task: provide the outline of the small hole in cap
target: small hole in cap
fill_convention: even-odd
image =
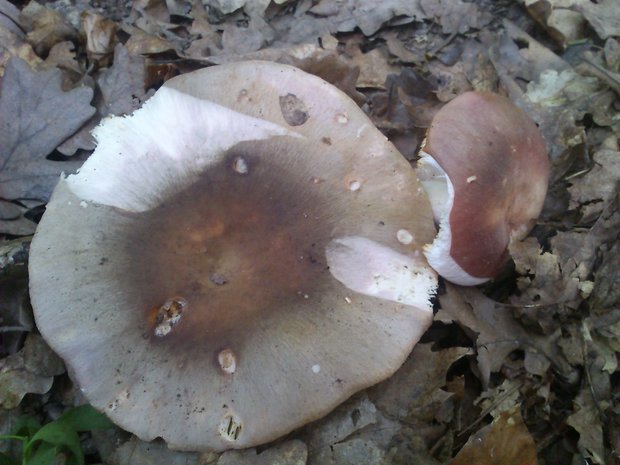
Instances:
[[[249,170],[249,167],[247,161],[242,157],[237,157],[233,160],[232,164],[232,168],[236,173],[244,175],[244,174],[248,174]]]
[[[223,439],[233,442],[237,441],[241,433],[243,426],[241,419],[236,415],[232,413],[227,413],[222,419],[219,426],[219,432]]]

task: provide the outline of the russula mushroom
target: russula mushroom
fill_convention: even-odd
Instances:
[[[32,242],[30,261],[31,296],[38,328],[52,348],[65,359],[72,377],[88,400],[121,426],[148,441],[161,436],[174,449],[193,450],[243,448],[267,442],[324,415],[355,392],[388,377],[400,366],[432,320],[431,300],[438,280],[420,250],[435,234],[431,208],[413,170],[352,100],[324,81],[292,67],[264,62],[242,62],[199,70],[170,80],[132,116],[107,119],[94,131],[99,146],[78,173],[60,180]],[[413,212],[403,205],[417,205]]]
[[[510,241],[522,239],[531,229],[542,208],[547,188],[550,166],[544,141],[536,125],[524,112],[505,97],[489,92],[467,92],[457,97],[440,109],[432,121],[420,154],[418,174],[431,202],[435,219],[439,225],[439,233],[433,242],[425,248],[425,254],[432,267],[447,280],[463,285],[476,285],[492,279],[500,270],[507,258],[507,248]]]

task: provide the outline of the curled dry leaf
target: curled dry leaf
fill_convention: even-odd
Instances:
[[[99,15],[87,10],[82,13],[80,17],[81,25],[81,32],[85,35],[86,43],[86,50],[90,58],[96,60],[101,58],[113,51],[115,43],[115,35],[117,28],[117,24]]]
[[[585,19],[582,14],[577,11],[567,8],[569,2],[559,2],[556,0],[524,0],[528,11],[536,21],[544,27],[553,39],[565,47],[570,42],[578,40],[584,36]]]
[[[529,11],[538,22],[545,26],[552,37],[565,46],[572,41],[576,41],[587,35],[585,29],[588,23],[602,40],[614,36],[620,35],[620,11],[616,0],[526,0],[525,3]]]
[[[175,49],[173,45],[165,39],[152,34],[147,33],[137,28],[126,25],[124,25],[124,30],[129,32],[131,35],[129,39],[125,44],[130,53],[136,55],[140,54],[145,55],[161,53]]]
[[[60,162],[47,160],[45,156],[51,153],[60,143],[71,135],[92,116],[95,110],[90,104],[92,97],[92,89],[85,87],[79,87],[64,93],[61,88],[62,75],[58,69],[35,72],[20,58],[12,58],[6,67],[0,95],[0,187],[0,197],[7,199],[24,198],[46,200],[57,181],[61,172],[74,170],[79,166],[78,162]]]
[[[28,32],[27,39],[39,56],[44,56],[54,44],[67,40],[73,39],[77,39],[77,32],[60,13],[44,6],[33,0],[31,0],[22,10],[19,17],[21,23]]]

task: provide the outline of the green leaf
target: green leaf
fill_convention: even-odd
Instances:
[[[49,465],[53,464],[58,451],[57,447],[48,444],[44,444],[39,447],[33,456],[27,461],[27,465]]]
[[[65,411],[57,421],[62,422],[69,426],[76,431],[80,432],[87,431],[112,428],[114,425],[104,414],[99,412],[90,405],[87,404]]]
[[[36,443],[40,441],[57,446],[60,448],[66,448],[74,455],[79,465],[83,465],[84,459],[80,444],[80,440],[76,431],[71,427],[63,422],[59,420],[49,423],[42,427],[32,438],[26,446],[26,456],[33,450]]]
[[[41,428],[41,423],[33,416],[24,415],[19,417],[16,421],[13,433],[17,435],[23,435],[31,437]]]

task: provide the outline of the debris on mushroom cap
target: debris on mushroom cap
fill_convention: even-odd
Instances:
[[[60,180],[32,242],[30,264],[31,296],[38,327],[50,345],[64,358],[81,390],[94,406],[106,412],[114,422],[146,440],[162,437],[172,448],[188,450],[243,448],[267,442],[322,416],[357,391],[386,378],[399,367],[432,320],[431,300],[437,285],[436,273],[428,266],[421,249],[435,234],[430,205],[411,167],[350,99],[327,83],[296,68],[264,62],[244,62],[204,69],[169,80],[142,108],[129,117],[107,119],[95,132],[99,147],[77,174]],[[413,212],[403,205],[417,205]]]
[[[468,92],[447,103],[436,115],[427,134],[418,165],[418,175],[429,196],[435,218],[439,225],[439,232],[433,243],[425,248],[425,254],[432,267],[446,279],[461,285],[476,285],[493,278],[506,261],[509,241],[523,238],[530,230],[541,211],[546,193],[550,168],[545,143],[536,125],[524,112],[505,97],[487,92]]]

